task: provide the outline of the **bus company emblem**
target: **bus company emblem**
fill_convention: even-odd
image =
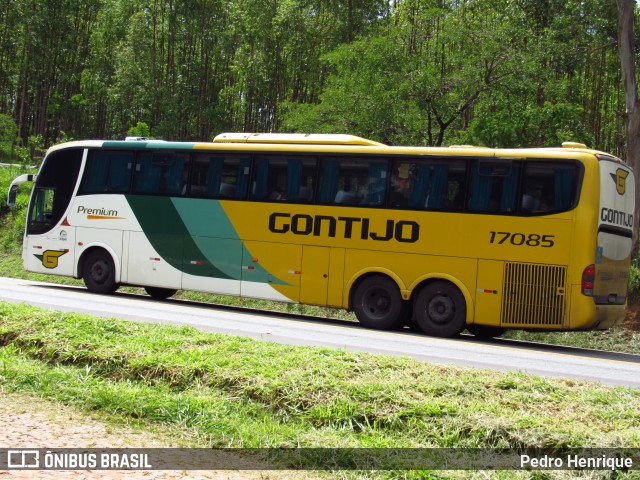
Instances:
[[[623,169],[618,168],[615,174],[610,174],[616,185],[616,190],[619,195],[624,195],[626,188],[626,179],[629,174],[629,172]]]
[[[45,250],[42,255],[33,255],[41,261],[43,266],[48,269],[54,269],[58,267],[59,258],[68,252],[68,250]]]

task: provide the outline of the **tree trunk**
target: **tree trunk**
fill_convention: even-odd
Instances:
[[[626,162],[633,168],[636,188],[635,211],[635,224],[637,227],[640,208],[640,196],[638,192],[638,174],[640,170],[640,106],[636,80],[634,22],[634,0],[618,0],[618,45],[622,71],[623,83],[625,94],[625,128],[627,149],[626,156]],[[637,228],[634,229],[633,235],[634,253],[637,247]]]

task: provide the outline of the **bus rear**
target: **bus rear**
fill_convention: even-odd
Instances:
[[[633,173],[627,165],[611,157],[599,155],[600,191],[596,250],[594,263],[585,269],[582,280],[582,294],[593,297],[596,307],[598,323],[593,327],[601,329],[607,328],[625,319],[625,307],[629,285],[629,272],[632,255],[635,199],[635,182]]]

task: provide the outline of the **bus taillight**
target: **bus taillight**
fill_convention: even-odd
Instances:
[[[587,296],[593,296],[594,283],[595,279],[595,265],[591,264],[584,269],[582,275],[582,293]]]

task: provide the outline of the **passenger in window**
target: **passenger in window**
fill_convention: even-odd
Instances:
[[[552,210],[554,204],[553,199],[553,195],[549,193],[548,189],[542,189],[535,203],[535,207],[532,212],[538,213],[547,212]]]
[[[269,197],[270,200],[282,201],[286,200],[286,193],[283,188],[279,187],[272,192],[271,193]]]
[[[537,207],[538,200],[536,199],[534,195],[530,194],[524,194],[522,198],[522,209],[526,212],[534,212]]]
[[[552,203],[546,198],[544,198],[540,200],[538,205],[534,212],[538,213],[547,212],[551,210],[552,208]]]
[[[358,202],[358,197],[356,193],[351,191],[351,185],[349,179],[345,179],[343,189],[339,190],[335,196],[334,203],[349,204],[354,204]]]
[[[460,211],[463,207],[464,201],[464,197],[462,189],[460,186],[459,182],[453,183],[452,181],[448,186],[448,196],[445,200],[445,209],[453,211]]]
[[[404,208],[408,206],[408,201],[404,194],[402,190],[395,188],[393,188],[390,193],[390,199],[389,197],[390,206],[398,208]]]
[[[408,183],[410,178],[415,176],[416,169],[416,165],[404,162],[396,163],[396,178],[397,184],[399,189],[403,190],[409,188]]]
[[[396,174],[391,177],[391,188],[389,196],[389,206],[399,208],[404,208],[408,206],[408,190],[407,179],[401,178]]]
[[[313,196],[313,189],[310,187],[305,186],[301,186],[299,190],[299,200],[303,202],[309,202],[312,200]]]
[[[415,172],[415,165],[404,162],[396,162],[391,178],[391,188],[389,196],[389,204],[391,207],[404,208],[408,206],[409,202],[408,200],[411,188],[410,178]]]
[[[221,183],[220,186],[219,191],[219,195],[222,197],[231,197],[235,196],[236,190],[236,186],[229,183]]]

